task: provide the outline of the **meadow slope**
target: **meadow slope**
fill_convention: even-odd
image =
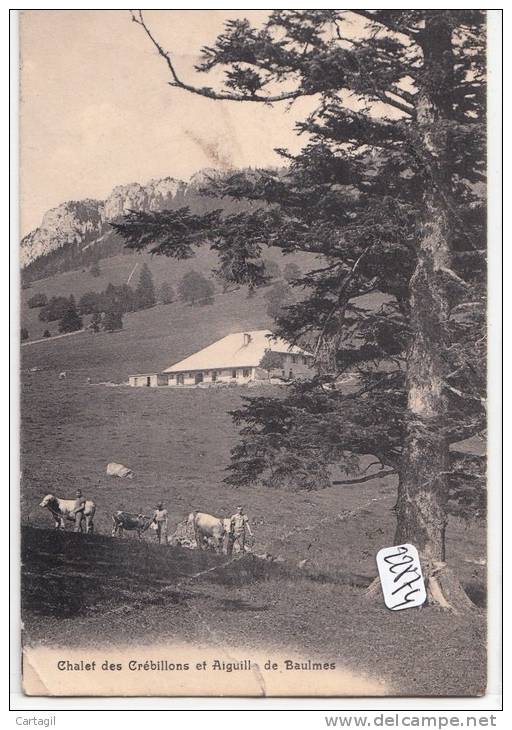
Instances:
[[[141,266],[146,262],[152,274],[157,292],[162,283],[166,281],[176,290],[183,275],[192,269],[204,274],[207,278],[212,278],[212,270],[216,264],[216,257],[207,249],[199,249],[193,258],[184,260],[129,252],[100,260],[100,275],[94,278],[88,269],[71,270],[32,282],[29,287],[22,289],[20,298],[21,312],[21,326],[28,328],[30,340],[39,339],[47,328],[53,335],[58,333],[58,322],[40,322],[38,308],[28,308],[27,301],[36,294],[44,294],[49,298],[53,296],[69,296],[73,294],[77,302],[83,294],[90,291],[97,292],[103,291],[109,283],[119,286],[128,282],[132,288],[137,287]],[[303,267],[316,260],[314,256],[306,254],[295,254],[284,256],[280,250],[271,247],[264,258],[274,261],[282,268],[289,262],[293,262]],[[247,296],[247,288],[242,288],[237,294],[236,300],[244,301]],[[213,280],[216,287],[218,304],[225,301],[219,285]],[[232,306],[233,300],[228,301],[225,306]],[[242,306],[242,315],[246,311]]]
[[[293,656],[334,663],[349,678],[358,677],[394,695],[480,695],[485,687],[485,622],[483,616],[462,617],[431,610],[416,609],[392,613],[379,602],[370,602],[364,597],[363,588],[348,577],[298,569],[291,564],[271,564],[248,556],[225,566],[225,557],[128,540],[120,541],[101,536],[81,536],[25,527],[23,534],[23,614],[26,646],[47,646],[65,656],[63,649],[79,646],[84,657],[98,649],[103,658],[121,647],[132,657],[135,646],[140,658],[157,647],[172,656],[180,645],[186,658],[190,650],[207,648],[233,657],[234,646],[245,656]],[[351,693],[343,679],[334,692],[342,695]],[[172,690],[173,677],[168,677],[168,690]]]
[[[59,582],[61,594],[79,589],[69,573],[75,559],[42,528],[51,528],[51,516],[37,505],[49,491],[70,498],[79,487],[98,504],[96,527],[100,534],[93,545],[80,536],[65,538],[78,542],[75,567],[98,578],[100,591],[107,591],[119,560],[109,535],[111,511],[121,508],[148,513],[160,498],[165,501],[175,525],[193,508],[225,516],[240,502],[245,504],[256,533],[255,551],[284,558],[283,570],[255,577],[254,570],[245,571],[243,581],[205,581],[191,591],[190,603],[197,612],[207,608],[208,622],[225,641],[268,641],[303,652],[334,653],[346,663],[357,664],[377,676],[391,675],[396,692],[429,694],[482,692],[485,681],[485,625],[482,613],[455,618],[431,609],[393,614],[382,605],[371,605],[362,598],[363,585],[375,575],[375,552],[393,541],[396,484],[394,476],[351,487],[333,487],[321,491],[295,494],[278,490],[229,487],[222,481],[237,434],[228,412],[240,405],[242,396],[266,390],[238,388],[218,390],[129,388],[125,384],[130,373],[157,371],[232,331],[269,327],[261,292],[249,300],[241,290],[218,298],[212,306],[192,308],[178,303],[127,315],[123,331],[112,334],[83,334],[22,347],[21,365],[22,465],[21,519],[34,536],[25,553],[25,641],[45,644],[54,635],[56,615],[42,606],[38,577],[52,575]],[[140,604],[135,578],[122,594],[88,602],[89,590],[80,588],[79,609],[57,620],[62,641],[72,641],[74,633],[117,641],[123,635],[150,642],[157,636],[186,640],[203,631],[185,601]],[[482,604],[485,580],[485,526],[451,519],[447,534],[447,555],[478,604]],[[142,547],[129,537],[123,542],[134,577],[144,566],[140,551],[145,549],[156,570],[150,583],[172,586],[173,576],[162,565],[176,555],[173,549],[149,545],[149,533]],[[109,461],[122,461],[135,471],[133,482],[108,478],[104,470]],[[128,620],[123,611],[107,618],[104,608],[128,605]],[[418,678],[407,673],[408,659],[414,652]],[[298,562],[308,560],[306,573],[298,572]],[[352,585],[346,576],[360,576],[360,585]],[[106,561],[105,578],[99,578],[102,562]],[[69,374],[64,381],[57,377],[62,369]],[[76,596],[68,599],[76,607]]]

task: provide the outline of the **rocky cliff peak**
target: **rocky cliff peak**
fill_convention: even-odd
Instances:
[[[39,257],[47,254],[59,247],[72,243],[78,243],[99,233],[101,226],[100,208],[103,202],[96,200],[87,199],[80,201],[68,201],[48,211],[44,216],[40,226],[22,239],[20,251],[20,258],[21,266],[24,267]]]
[[[25,267],[37,259],[69,244],[89,245],[109,230],[108,223],[119,219],[130,210],[158,211],[170,207],[175,207],[177,200],[184,196],[188,184],[170,177],[160,179],[152,179],[145,186],[135,182],[115,187],[110,195],[103,201],[93,200],[71,201],[62,204],[46,213],[40,226],[22,239],[20,254],[21,266]]]

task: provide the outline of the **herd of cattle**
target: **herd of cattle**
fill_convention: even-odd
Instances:
[[[231,521],[229,518],[220,518],[201,512],[191,512],[177,527],[175,532],[170,540],[176,544],[192,547],[192,542],[189,536],[193,534],[196,547],[203,550],[210,548],[222,553],[226,538],[229,534]],[[140,540],[144,532],[154,525],[153,518],[140,514],[136,514],[118,510],[112,514],[112,537],[122,537],[124,531],[134,531]],[[56,529],[65,529],[66,521],[75,521],[75,501],[58,498],[52,494],[48,494],[40,503],[40,507],[47,508],[54,518],[54,525]],[[91,500],[86,500],[82,528],[86,532],[91,534],[94,530],[94,517],[96,510],[96,504]]]

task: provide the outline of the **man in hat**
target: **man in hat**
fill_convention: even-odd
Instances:
[[[168,517],[168,513],[166,509],[165,510],[161,501],[156,505],[156,509],[151,522],[155,525],[158,541],[161,544],[167,544]]]
[[[245,513],[243,505],[239,505],[236,512],[232,516],[230,520],[230,528],[228,538],[227,553],[230,557],[232,555],[235,544],[238,545],[239,552],[243,555],[245,551],[246,532],[252,537],[253,535],[249,522],[248,517]]]
[[[86,499],[79,488],[76,493],[76,497],[75,504],[73,509],[73,513],[75,517],[75,523],[74,532],[83,532],[83,523],[85,516],[84,514],[85,512]]]

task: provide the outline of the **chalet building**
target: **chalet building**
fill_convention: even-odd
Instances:
[[[268,380],[269,372],[259,366],[266,352],[278,353],[280,357],[279,367],[272,370],[271,376],[287,379],[308,376],[311,372],[313,356],[302,348],[289,344],[285,340],[275,337],[268,329],[230,334],[157,374],[142,374],[130,376],[129,384],[133,386],[158,386],[162,385],[171,387],[213,385],[220,383],[247,384],[251,382]]]

